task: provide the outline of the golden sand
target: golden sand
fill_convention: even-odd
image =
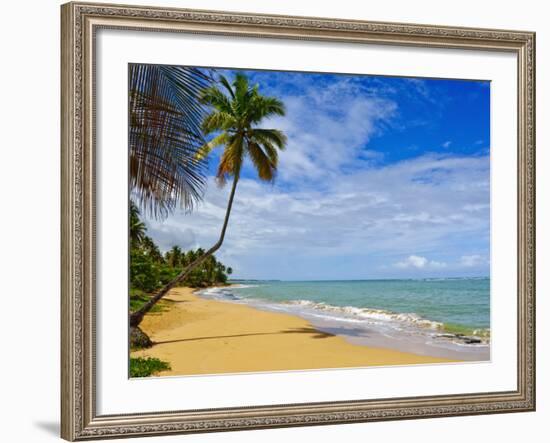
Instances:
[[[450,360],[352,344],[341,337],[318,331],[304,319],[290,315],[263,311],[250,307],[228,302],[206,300],[194,295],[191,288],[175,288],[167,295],[164,304],[169,309],[146,315],[140,327],[148,334],[155,344],[152,348],[131,353],[133,357],[156,357],[169,363],[172,369],[156,375],[183,375],[333,368],[376,366],[450,362]]]

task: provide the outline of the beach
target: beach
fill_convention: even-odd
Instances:
[[[195,294],[193,289],[181,287],[171,290],[164,299],[162,311],[147,314],[139,327],[155,342],[152,348],[131,352],[131,357],[156,357],[170,364],[171,369],[154,375],[166,376],[317,369],[420,364],[447,363],[458,361],[453,359],[414,354],[391,349],[354,344],[339,335],[318,329],[305,319],[295,315],[258,309],[250,306],[219,300],[206,299]]]

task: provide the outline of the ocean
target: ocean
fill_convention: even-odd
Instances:
[[[434,279],[367,280],[351,281],[240,281],[228,287],[206,289],[198,292],[203,297],[251,305],[260,309],[297,315],[308,320],[320,330],[341,335],[353,343],[384,347],[421,354],[468,360],[489,360],[490,341],[490,278],[439,278]]]

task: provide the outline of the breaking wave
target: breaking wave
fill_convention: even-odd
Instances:
[[[490,329],[468,329],[424,318],[416,313],[399,313],[382,309],[362,308],[351,306],[337,306],[322,302],[316,302],[308,300],[270,301],[237,295],[231,290],[255,287],[259,285],[238,284],[227,287],[217,287],[204,289],[198,292],[201,296],[215,300],[228,301],[253,305],[277,311],[282,311],[299,315],[307,315],[328,320],[368,324],[391,330],[424,335],[434,338],[451,341],[461,344],[470,345],[484,345],[490,342]]]

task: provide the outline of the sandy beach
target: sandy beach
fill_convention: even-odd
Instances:
[[[132,357],[155,357],[168,362],[172,369],[156,374],[163,376],[290,370],[376,366],[451,362],[453,360],[418,355],[391,350],[351,344],[342,337],[316,330],[310,323],[300,317],[279,313],[262,311],[251,307],[215,300],[206,300],[199,297],[189,288],[175,288],[167,295],[163,304],[167,308],[160,312],[147,314],[140,326],[150,337],[155,344],[153,348],[132,352]]]

